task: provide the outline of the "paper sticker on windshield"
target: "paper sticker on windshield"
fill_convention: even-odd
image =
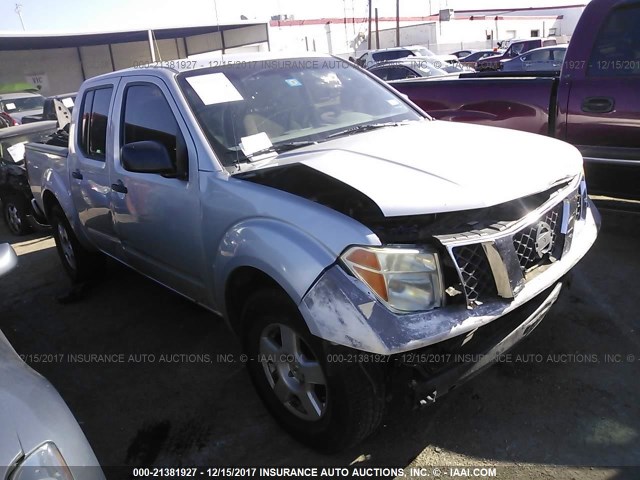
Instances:
[[[291,87],[295,87],[302,86],[302,83],[297,79],[294,78],[290,79],[286,79],[285,82]]]
[[[16,108],[15,104],[13,103],[6,103],[5,106],[6,110],[15,110]]]
[[[192,87],[205,105],[209,105],[244,100],[242,96],[224,73],[213,73],[205,75],[187,77],[187,81]]]
[[[268,136],[265,132],[261,132],[254,135],[243,137],[242,136],[240,146],[244,154],[248,157],[262,150],[268,149],[272,146],[272,142],[270,140]]]
[[[25,154],[25,143],[27,142],[23,142],[14,145],[7,148],[7,150],[11,156],[14,162],[18,163],[24,160]]]
[[[386,101],[392,106],[396,106],[400,104],[400,102],[398,100],[394,99],[390,99]]]
[[[72,98],[68,97],[66,98],[64,98],[61,100],[63,105],[68,108],[72,108],[74,105],[74,101]]]

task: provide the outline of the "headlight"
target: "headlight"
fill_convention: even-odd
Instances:
[[[366,284],[377,296],[381,300],[393,309],[401,311],[409,311],[428,310],[441,306],[443,299],[441,270],[437,253],[422,248],[366,247],[352,247],[342,255],[342,260],[354,275]]]
[[[8,480],[48,480],[52,479],[59,480],[74,480],[72,475],[61,454],[55,445],[49,442],[44,444],[24,458],[10,475]]]

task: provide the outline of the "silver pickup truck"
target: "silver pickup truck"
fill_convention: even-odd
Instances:
[[[101,273],[101,260],[106,254],[221,316],[241,338],[253,383],[266,405],[285,429],[302,441],[327,451],[358,443],[378,426],[388,400],[402,384],[416,404],[427,404],[470,377],[526,335],[538,324],[560,293],[563,277],[586,253],[597,237],[598,215],[587,195],[579,151],[566,143],[536,135],[493,128],[435,121],[390,87],[352,64],[330,56],[286,57],[271,55],[180,61],[112,73],[86,80],[77,96],[67,148],[30,144],[26,150],[26,162],[36,210],[52,225],[63,266],[74,281],[84,282]],[[486,151],[464,151],[455,147],[461,137],[468,144],[498,145]]]

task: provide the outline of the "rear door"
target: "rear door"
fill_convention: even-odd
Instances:
[[[111,111],[116,84],[114,80],[84,91],[75,128],[69,154],[70,189],[74,204],[78,213],[79,221],[94,244],[104,251],[112,255],[118,255],[119,243],[115,230],[110,207],[111,193],[109,176],[110,162],[105,161],[114,155],[113,145],[109,143],[109,131],[112,127],[109,112]]]
[[[628,2],[610,11],[596,36],[592,51],[586,67],[572,76],[567,107],[566,140],[579,147],[587,163],[589,182],[598,189],[612,190],[604,193],[613,193],[624,190],[635,191],[635,195],[640,195],[637,187],[638,171],[640,164],[640,31],[640,2]],[[596,164],[604,165],[604,168],[590,168]],[[604,186],[604,182],[611,184],[613,188]]]
[[[190,298],[201,301],[204,296],[204,260],[201,229],[200,192],[198,182],[197,152],[186,125],[168,88],[160,78],[148,76],[124,78],[117,95],[114,115],[121,120],[121,126],[115,134],[118,147],[111,172],[112,206],[117,231],[121,241],[127,263],[141,272]],[[187,179],[181,179],[166,175],[127,171],[122,164],[119,151],[124,145],[141,141],[151,141],[158,142],[166,147],[174,163],[179,150],[187,152],[189,169]]]

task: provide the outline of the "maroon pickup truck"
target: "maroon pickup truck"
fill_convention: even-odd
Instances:
[[[518,76],[502,74],[464,74],[457,78],[406,80],[391,82],[393,86],[434,117],[443,120],[491,125],[553,136],[573,144],[581,151],[585,160],[585,167],[591,193],[640,198],[640,27],[640,0],[593,0],[586,7],[573,35],[559,76],[537,75]],[[468,145],[470,152],[492,145]],[[513,145],[514,155],[518,153],[518,145]]]

